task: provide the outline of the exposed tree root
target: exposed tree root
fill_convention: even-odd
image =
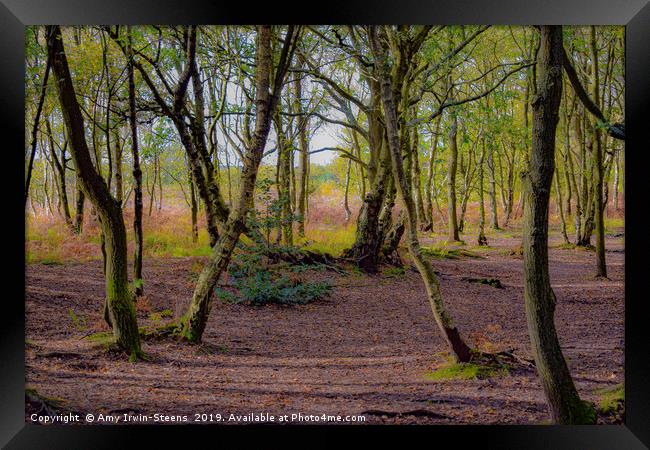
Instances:
[[[474,350],[470,363],[500,368],[506,368],[509,370],[523,369],[527,370],[535,367],[534,361],[515,355],[512,350],[508,351],[502,351],[494,353],[484,352]]]
[[[290,248],[284,249],[272,248],[261,249],[261,253],[268,258],[270,263],[284,262],[295,265],[306,265],[321,266],[329,270],[339,273],[347,273],[338,267],[342,260],[327,253],[323,253],[302,249],[294,249]]]
[[[480,278],[466,277],[462,277],[461,280],[466,281],[472,283],[476,283],[488,285],[500,289],[504,289],[504,287],[500,281],[499,279],[493,278]]]

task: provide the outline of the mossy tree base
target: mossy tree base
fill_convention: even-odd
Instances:
[[[519,357],[509,352],[488,353],[475,350],[471,350],[471,356],[468,362],[457,362],[452,358],[435,370],[427,374],[426,378],[432,380],[459,380],[486,379],[496,377],[506,376],[515,371],[530,370],[535,366],[533,362]]]

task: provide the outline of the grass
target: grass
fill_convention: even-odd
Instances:
[[[74,234],[59,216],[40,213],[36,216],[30,211],[26,217],[26,262],[30,264],[37,263],[54,266],[72,262],[84,262],[101,259],[100,234],[97,222],[91,215],[91,208],[87,206],[82,233],[78,235]],[[204,257],[210,255],[204,215],[200,213],[198,227],[199,231],[198,242],[192,242],[190,213],[179,192],[168,186],[163,209],[149,216],[146,211],[143,218],[144,238],[144,257]],[[356,228],[356,216],[360,203],[357,197],[351,196],[352,217],[346,223],[343,208],[339,206],[342,192],[327,184],[310,196],[310,206],[305,238],[298,238],[297,228],[294,233],[296,245],[304,245],[307,250],[339,256],[354,243]],[[429,256],[442,259],[456,259],[464,257],[479,257],[480,253],[487,251],[501,251],[494,248],[476,246],[475,204],[471,202],[466,217],[468,221],[463,236],[467,243],[446,241],[447,235],[441,222],[437,219],[434,232],[421,234],[425,237],[440,239],[435,245],[424,249]],[[517,238],[521,236],[518,221],[512,221],[508,230],[492,230],[488,225],[485,229],[489,242],[494,238]],[[133,212],[130,205],[124,209],[129,255],[133,254],[134,239],[133,234]],[[617,213],[612,213],[605,220],[606,231],[619,231],[624,225],[624,219]],[[567,233],[573,235],[573,220],[567,219]],[[559,219],[555,218],[553,223],[556,228]]]
[[[149,314],[149,319],[154,322],[159,322],[164,318],[173,317],[173,311],[170,309],[166,309],[158,312],[153,312]]]
[[[185,233],[177,234],[173,232],[163,230],[161,231],[150,231],[145,234],[143,245],[143,252],[145,256],[154,257],[197,257],[208,256],[212,253],[208,244],[207,233],[204,229],[199,231],[199,239],[197,243],[192,242],[190,233]]]
[[[58,255],[52,255],[50,256],[43,256],[41,260],[37,262],[39,262],[44,265],[53,266],[63,265],[64,264],[61,257]]]
[[[329,255],[338,256],[346,249],[352,246],[355,238],[355,224],[352,223],[347,225],[336,227],[314,226],[312,227],[308,225],[306,228],[305,239],[306,244],[305,249],[317,252],[331,254]]]
[[[573,250],[576,249],[576,245],[572,243],[566,243],[567,242],[554,246],[554,248],[569,250]]]
[[[385,269],[384,269],[382,273],[384,276],[392,278],[398,278],[404,276],[406,273],[406,269],[403,267],[389,267]]]
[[[605,231],[608,232],[614,231],[619,229],[624,228],[625,224],[624,221],[624,217],[606,217],[604,219]]]
[[[459,363],[447,362],[437,369],[424,375],[427,379],[436,381],[443,380],[465,380],[484,379],[499,376],[506,375],[510,372],[507,367],[501,367],[482,365],[471,363]]]
[[[474,252],[465,249],[444,247],[445,246],[432,246],[430,247],[422,247],[422,252],[426,255],[438,259],[458,259],[463,257],[480,258],[481,256]]]
[[[61,218],[50,216],[28,216],[26,222],[26,263],[30,264],[39,263],[47,265],[60,265],[70,261],[81,262],[101,259],[101,239],[99,227],[94,218],[86,214],[82,233],[78,235],[71,231]],[[207,232],[203,224],[199,224],[198,242],[192,242],[190,216],[183,208],[170,208],[169,210],[150,216],[143,217],[144,234],[143,251],[145,257],[194,257],[210,255]],[[125,214],[129,254],[133,253],[134,240],[132,222],[132,212],[126,209]]]
[[[34,388],[30,387],[25,387],[25,395],[30,398],[35,400],[39,400],[45,403],[49,406],[56,408],[60,408],[64,407],[67,402],[68,401],[64,399],[59,397],[48,397],[41,394]]]
[[[597,404],[599,413],[608,414],[616,413],[623,409],[624,409],[625,393],[623,384],[616,384],[618,385],[597,390],[595,392],[600,397]]]
[[[617,216],[620,213],[613,213],[609,216],[604,217],[605,233],[610,233],[619,231],[624,228],[625,224],[624,217]],[[575,222],[573,216],[566,219],[566,231],[570,236],[575,234]]]
[[[84,337],[84,338],[90,342],[94,345],[100,347],[108,348],[115,344],[115,338],[112,332],[109,331],[105,332],[100,332],[94,333]]]
[[[139,332],[141,339],[145,339],[158,338],[175,334],[178,330],[178,324],[174,322],[162,325],[148,326],[139,327]],[[103,332],[99,332],[88,335],[83,338],[90,342],[95,346],[100,347],[105,349],[109,349],[115,345],[115,338],[110,330]]]

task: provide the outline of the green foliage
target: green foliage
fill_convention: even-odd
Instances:
[[[598,408],[598,412],[605,414],[616,414],[625,410],[625,393],[623,384],[616,384],[618,385],[597,390],[595,393],[599,395]]]
[[[319,267],[303,264],[288,264],[283,267],[293,274],[285,274],[280,270],[282,266],[269,264],[267,256],[269,249],[255,244],[245,247],[240,243],[240,251],[234,257],[229,268],[229,275],[233,280],[233,286],[237,291],[238,295],[224,289],[218,288],[214,292],[223,303],[233,303],[246,302],[253,305],[278,304],[306,304],[329,295],[331,288],[331,284],[327,282],[312,282],[304,280],[297,275],[309,269]],[[300,250],[294,247],[279,247],[273,247],[272,251],[276,254],[295,252]]]
[[[150,313],[149,318],[151,321],[155,322],[159,322],[164,318],[173,317],[173,311],[170,309],[166,309],[164,310]]]
[[[458,259],[463,257],[480,258],[481,256],[476,253],[463,249],[459,249],[443,247],[437,247],[433,246],[431,247],[422,247],[422,252],[426,255],[434,258],[441,259]]]
[[[240,302],[240,300],[236,295],[231,292],[221,288],[217,287],[215,290],[215,294],[218,299],[223,303],[230,304],[232,304]]]
[[[40,263],[44,265],[54,266],[63,265],[63,263],[59,257],[58,256],[55,256],[51,257],[46,257],[40,260]]]
[[[294,213],[287,216],[283,216],[282,211],[290,201],[289,196],[282,196],[276,199],[270,188],[276,184],[270,178],[262,178],[256,182],[257,204],[263,207],[261,213],[255,210],[251,211],[248,220],[249,225],[257,229],[261,230],[267,241],[271,241],[271,232],[276,229],[293,224],[294,221],[300,220],[300,216]]]
[[[92,343],[96,346],[102,347],[107,349],[115,345],[115,338],[111,332],[97,332],[99,333],[94,333],[84,337],[88,341]]]
[[[143,248],[145,256],[162,257],[185,257],[192,256],[197,257],[204,256],[208,256],[212,253],[209,246],[202,238],[204,233],[199,233],[200,238],[198,243],[191,242],[191,234],[180,235],[160,230],[145,232],[144,237]]]
[[[609,233],[619,231],[624,228],[624,217],[607,217],[604,219],[605,231]]]
[[[250,276],[240,278],[236,280],[235,285],[242,296],[243,300],[249,302],[254,305],[263,305],[271,303],[284,304],[306,304],[330,294],[331,288],[331,284],[324,282],[305,282],[291,279],[283,275],[275,275],[268,271],[260,271]]]
[[[503,366],[499,367],[490,365],[483,365],[471,363],[453,363],[449,362],[437,369],[427,374],[426,378],[430,380],[460,380],[483,379],[506,375],[510,372],[507,366]]]
[[[404,267],[400,267],[396,266],[394,267],[390,267],[383,270],[383,275],[389,277],[401,277],[405,275],[406,271]]]
[[[305,249],[313,251],[335,255],[340,255],[346,249],[350,248],[354,242],[355,236],[356,228],[352,223],[351,225],[334,227],[309,227],[306,231],[306,236]]]
[[[430,380],[480,380],[497,376],[502,376],[510,374],[510,369],[507,365],[464,363],[456,363],[452,361],[447,362],[435,370],[426,374],[426,378]]]

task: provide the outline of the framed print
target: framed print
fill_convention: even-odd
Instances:
[[[327,4],[308,11],[303,4],[254,6],[208,2],[53,2],[4,0],[1,8],[5,137],[7,210],[6,279],[11,291],[5,300],[2,443],[9,448],[99,448],[131,445],[133,438],[236,435],[317,432],[406,434],[498,448],[648,448],[647,333],[644,313],[643,126],[648,103],[647,62],[650,7],[642,0],[615,5],[604,2],[491,3],[486,1]]]

